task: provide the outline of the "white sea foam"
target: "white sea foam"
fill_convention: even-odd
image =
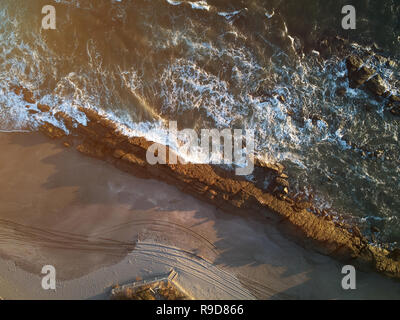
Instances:
[[[206,1],[196,1],[194,2],[189,2],[189,3],[193,9],[204,10],[209,11],[211,7],[210,6]]]

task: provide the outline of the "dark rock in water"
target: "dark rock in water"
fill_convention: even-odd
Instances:
[[[342,87],[341,87],[336,90],[336,94],[339,96],[344,96],[346,94],[347,90],[346,88]]]
[[[288,181],[279,176],[277,176],[273,181],[268,188],[269,191],[276,195],[277,195],[281,197],[288,194],[289,192],[289,186],[290,186]]]
[[[349,56],[346,60],[346,64],[347,68],[350,72],[354,72],[360,69],[363,64],[363,62],[359,57],[352,55],[353,56]]]
[[[390,111],[393,115],[398,116],[400,116],[400,105],[397,105],[397,106],[391,109]]]
[[[21,86],[12,86],[11,88],[14,92],[17,95],[21,95],[22,93],[24,101],[32,104],[36,103],[36,101],[34,97],[34,94],[29,90]]]
[[[363,62],[359,57],[355,56],[351,56],[347,58],[346,63],[349,79],[349,84],[351,88],[357,88],[359,87],[372,77],[376,72],[376,71],[365,66],[363,66]]]
[[[374,226],[371,226],[370,231],[371,229],[371,232],[375,233],[379,233],[380,231],[381,230]]]
[[[289,186],[290,186],[288,181],[280,177],[277,177],[275,180],[275,184],[279,186],[283,186],[284,187],[289,188]]]
[[[400,261],[400,249],[398,248],[394,249],[388,256],[390,258],[396,261]]]
[[[384,57],[378,54],[375,54],[374,57],[380,64],[385,64],[387,62],[387,58]]]
[[[38,104],[37,107],[40,111],[45,112],[46,112],[50,111],[50,107],[46,105],[40,104]]]
[[[268,163],[266,162],[257,158],[255,160],[255,166],[263,168],[268,171],[271,171],[277,174],[278,175],[280,175],[284,172],[282,171],[286,168],[281,164],[277,163],[278,164]]]
[[[326,121],[324,120],[322,116],[318,115],[313,115],[309,118],[312,120],[313,125],[317,125],[318,123],[318,121],[322,121],[323,122],[327,125]]]
[[[388,67],[389,67],[393,68],[397,66],[397,63],[392,60],[387,60],[386,65]]]
[[[260,88],[258,88],[253,94],[258,97],[260,97],[262,101],[265,101],[273,97],[271,93],[272,89]]]
[[[33,93],[25,89],[22,90],[23,97],[25,101],[32,104],[36,103],[36,101],[35,101]]]
[[[390,96],[390,101],[393,102],[400,102],[400,97],[395,95],[391,95],[393,96]]]
[[[263,190],[269,190],[271,193],[276,186],[275,179],[278,177],[284,178],[284,179],[289,177],[283,173],[284,166],[278,163],[277,164],[269,163],[259,159],[260,158],[255,158],[254,162],[255,166],[253,173],[254,180],[259,188]],[[283,189],[280,191],[284,192]]]
[[[374,94],[378,96],[383,96],[387,90],[385,86],[384,82],[381,76],[379,75],[375,75],[374,77],[366,82],[366,86],[369,91]]]

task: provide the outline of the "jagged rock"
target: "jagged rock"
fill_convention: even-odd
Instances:
[[[400,263],[400,249],[398,248],[397,248],[390,252],[391,253],[387,256],[390,258],[395,261],[399,261]]]
[[[342,87],[341,87],[336,90],[336,94],[339,96],[345,96],[345,95],[347,91],[347,89]]]
[[[353,226],[352,229],[353,234],[358,237],[361,238],[363,237],[361,232],[359,228],[357,226]]]
[[[375,75],[375,76],[366,82],[366,86],[369,91],[374,94],[378,96],[383,96],[387,90],[383,80],[381,76],[379,75]]]
[[[25,101],[32,104],[36,103],[36,101],[35,101],[33,93],[25,89],[23,89],[23,97]]]
[[[387,61],[387,58],[382,56],[378,54],[375,54],[374,57],[380,64],[384,64],[387,63],[388,59]]]
[[[304,210],[308,209],[312,207],[312,203],[307,201],[304,201],[300,202],[296,202],[294,206],[295,210],[298,211]]]
[[[280,199],[284,200],[283,197],[289,193],[289,186],[290,186],[288,181],[278,176],[279,177],[276,177],[268,189],[270,191],[275,195],[279,196],[281,198]]]
[[[46,122],[38,129],[43,133],[51,138],[58,139],[66,136],[66,133],[61,129],[51,124],[51,123]]]
[[[12,89],[16,95],[21,95],[22,93],[24,101],[32,104],[36,103],[33,93],[29,90],[21,86],[13,86]]]
[[[400,104],[390,110],[391,113],[396,116],[400,116]]]
[[[357,88],[361,86],[376,73],[375,70],[369,68],[365,66],[363,66],[363,62],[359,57],[355,56],[351,56],[347,58],[346,62],[347,70],[348,70],[349,84],[351,88]]]
[[[284,172],[282,171],[286,168],[283,165],[278,163],[276,164],[266,162],[257,158],[253,161],[255,162],[254,164],[255,166],[264,168],[267,170],[275,172],[278,175],[280,175]]]
[[[390,97],[390,101],[393,102],[400,102],[400,97],[395,95],[391,95]]]
[[[365,66],[362,67],[357,71],[353,73],[350,79],[350,81],[349,83],[351,88],[357,88],[361,86],[362,85],[375,74],[375,71]]]
[[[71,130],[73,127],[74,119],[67,115],[65,112],[59,111],[54,115],[57,120],[62,121],[69,130]]]
[[[387,59],[386,65],[389,67],[393,68],[397,67],[397,63],[394,61],[389,59],[388,61]]]
[[[289,186],[290,186],[288,181],[280,177],[277,177],[275,180],[275,184],[279,186],[283,186],[284,187],[289,188]]]
[[[379,233],[380,231],[380,229],[376,228],[378,227],[373,226],[372,225],[370,229],[372,233]]]
[[[354,72],[361,68],[362,64],[363,66],[363,61],[358,57],[354,55],[350,56],[346,59],[346,65],[349,72]]]
[[[46,105],[41,104],[37,104],[37,107],[40,111],[45,112],[46,112],[50,111],[50,107]]]

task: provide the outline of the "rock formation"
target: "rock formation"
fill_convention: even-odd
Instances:
[[[69,134],[49,123],[45,122],[40,128],[41,132],[69,147],[73,146],[80,152],[86,155],[107,161],[120,169],[139,177],[158,179],[179,188],[184,192],[211,203],[223,210],[241,215],[263,217],[273,223],[287,236],[306,247],[363,268],[372,269],[392,277],[400,278],[400,263],[396,253],[370,245],[360,232],[354,232],[355,228],[348,225],[336,223],[331,219],[311,213],[312,204],[306,201],[296,201],[286,196],[290,186],[282,165],[265,163],[256,159],[254,175],[256,181],[252,182],[218,166],[203,164],[182,164],[150,165],[146,160],[146,150],[153,143],[142,137],[129,137],[122,134],[115,123],[89,109],[78,108],[88,119],[87,126],[83,126],[61,111],[55,115],[69,129]],[[21,90],[26,97],[33,100],[33,95]],[[359,61],[355,60],[353,65],[359,65]],[[41,107],[47,111],[51,108]]]

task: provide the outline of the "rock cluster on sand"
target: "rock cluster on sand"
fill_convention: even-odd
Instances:
[[[83,126],[64,113],[60,112],[55,115],[62,122],[69,131],[68,135],[62,130],[47,122],[40,127],[41,132],[54,139],[59,139],[62,144],[75,147],[81,153],[107,161],[122,170],[143,178],[155,178],[178,187],[184,192],[211,203],[226,211],[243,215],[260,215],[266,217],[287,235],[303,245],[319,252],[345,261],[352,260],[352,264],[356,264],[360,267],[371,267],[390,276],[400,278],[400,262],[392,258],[387,250],[371,246],[361,234],[355,234],[350,226],[335,224],[332,220],[310,213],[310,203],[305,201],[294,201],[287,196],[289,185],[283,166],[278,164],[270,164],[256,161],[254,175],[256,182],[248,181],[230,171],[225,170],[218,166],[203,164],[182,164],[150,165],[146,160],[146,152],[152,142],[142,137],[128,137],[122,134],[115,123],[103,117],[94,111],[89,109],[79,108],[81,112],[85,114],[88,120],[87,126]]]

